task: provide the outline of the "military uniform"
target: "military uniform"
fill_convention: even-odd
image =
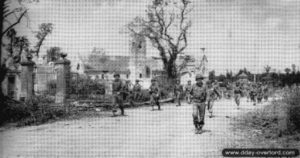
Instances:
[[[159,101],[160,95],[160,91],[159,87],[155,84],[151,84],[150,89],[149,87],[150,97],[150,102],[152,106],[153,111],[154,109],[154,105],[157,105],[158,106],[158,110],[160,110],[160,105]],[[155,80],[152,80],[153,83]]]
[[[123,91],[124,86],[121,80],[119,79],[115,79],[112,84],[112,88],[113,100],[112,102],[113,106],[113,114],[115,115],[116,110],[117,106],[120,108],[122,116],[123,114],[124,116],[124,109],[123,102],[124,98]],[[117,76],[119,75],[115,75],[113,76]]]
[[[181,97],[182,92],[183,94],[183,89],[182,85],[179,84],[181,83],[177,84],[176,84],[174,88],[174,94],[176,99],[178,103],[177,107],[178,106],[181,106],[181,99],[180,101]]]
[[[210,114],[210,117],[212,117],[213,109],[214,102],[216,101],[219,96],[219,98],[221,97],[219,92],[213,87],[209,87],[211,88],[208,88],[208,101],[207,106],[208,104],[208,110]]]
[[[256,99],[257,95],[256,86],[254,85],[253,84],[250,90],[250,98],[253,103],[253,105],[256,105]]]
[[[185,88],[185,95],[187,96],[185,96],[188,103],[190,104],[191,102],[191,95],[192,85],[191,84],[187,84]]]
[[[191,95],[192,95],[193,103],[193,115],[192,113],[193,118],[193,122],[195,127],[197,131],[196,133],[202,132],[201,131],[204,125],[205,112],[206,106],[207,96],[208,98],[207,89],[203,82],[201,85],[200,85],[196,83],[196,84],[192,86]],[[203,79],[204,77],[200,75],[197,75],[195,80],[199,79]]]
[[[141,93],[141,86],[137,81],[136,83],[133,87],[133,97],[135,101],[138,101],[140,97]]]
[[[263,93],[263,89],[261,85],[262,84],[259,84],[257,90],[257,102],[260,103],[261,103],[264,95]]]
[[[240,102],[240,99],[242,95],[242,90],[240,86],[236,86],[238,87],[235,87],[234,92],[234,98],[236,103],[239,109]]]
[[[263,89],[264,96],[264,100],[267,101],[268,101],[269,94],[269,90],[268,85],[265,85]]]
[[[127,101],[131,106],[134,106],[133,99],[133,95],[132,91],[130,87],[130,81],[126,81],[126,83],[123,87],[122,94],[123,92],[123,99]]]

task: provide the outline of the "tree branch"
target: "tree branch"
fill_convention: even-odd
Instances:
[[[3,37],[5,34],[7,32],[12,28],[19,23],[20,23],[21,20],[27,12],[28,10],[27,8],[20,16],[16,22],[11,25],[1,33],[1,37]]]

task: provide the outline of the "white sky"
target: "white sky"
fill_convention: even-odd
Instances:
[[[191,14],[192,26],[189,31],[187,53],[195,55],[202,55],[200,48],[205,47],[209,63],[209,69],[215,69],[217,73],[224,72],[228,70],[236,71],[241,68],[245,67],[252,71],[263,71],[263,66],[268,65],[282,71],[285,67],[290,67],[293,63],[300,67],[300,0],[194,0],[192,4],[194,5],[194,9]],[[145,14],[147,0],[40,0],[39,3],[30,5],[30,30],[25,24],[18,27],[20,34],[26,34],[33,44],[35,40],[32,31],[37,31],[38,24],[49,22],[54,23],[54,32],[46,38],[42,52],[48,48],[54,46],[60,47],[70,55],[89,53],[94,47],[103,48],[108,52],[113,55],[129,54],[128,34],[119,34],[122,27],[129,22],[136,16],[144,16]],[[148,54],[157,56],[156,50],[152,48],[149,42],[147,48]]]

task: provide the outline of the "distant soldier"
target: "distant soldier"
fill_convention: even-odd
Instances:
[[[202,129],[204,125],[205,111],[206,106],[206,102],[208,99],[207,89],[203,82],[204,76],[200,75],[196,75],[196,83],[197,84],[193,85],[191,92],[193,103],[193,115],[192,113],[193,118],[193,122],[196,129],[196,134],[198,134],[202,133]]]
[[[235,87],[234,90],[234,98],[237,105],[238,110],[239,109],[240,101],[240,99],[242,95],[242,89],[239,83],[237,82]]]
[[[210,114],[210,116],[208,117],[212,118],[213,116],[213,107],[214,103],[217,99],[221,97],[220,93],[217,91],[216,86],[215,88],[212,82],[208,82],[207,86],[208,90],[208,101],[207,106],[208,104],[208,110]]]
[[[264,95],[263,90],[262,84],[260,83],[259,82],[257,89],[257,103],[261,103]]]
[[[135,101],[138,101],[141,95],[141,85],[139,84],[139,80],[136,80],[136,82],[134,86],[133,87],[133,93],[134,97],[133,97]]]
[[[245,94],[247,98],[247,102],[251,101],[250,100],[250,94],[251,88],[250,84],[247,84],[245,88]]]
[[[116,116],[117,108],[116,110],[117,105],[119,107],[121,111],[121,115],[124,115],[124,109],[123,102],[124,98],[123,98],[124,96],[122,91],[124,86],[121,80],[120,79],[120,75],[118,74],[114,74],[114,76],[115,80],[113,81],[112,86],[113,102],[112,100],[113,108],[113,115]]]
[[[174,93],[176,100],[178,103],[176,106],[181,106],[181,99],[180,101],[181,97],[181,96],[183,92],[183,87],[180,83],[180,80],[178,79],[177,78],[176,83],[174,89]]]
[[[154,110],[154,105],[156,104],[158,106],[158,110],[160,110],[160,105],[159,101],[160,95],[160,90],[157,84],[155,79],[152,79],[151,81],[151,85],[149,89],[150,95],[150,102],[152,106],[152,110]]]
[[[268,101],[269,95],[269,87],[267,83],[263,88],[264,98],[265,101]]]
[[[185,96],[186,100],[188,103],[189,105],[191,102],[191,94],[190,94],[192,89],[192,85],[190,80],[189,80],[185,88]]]

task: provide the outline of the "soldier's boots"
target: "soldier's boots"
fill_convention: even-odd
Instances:
[[[196,128],[196,134],[200,134],[204,131],[202,130],[203,124],[202,126],[199,122]]]

